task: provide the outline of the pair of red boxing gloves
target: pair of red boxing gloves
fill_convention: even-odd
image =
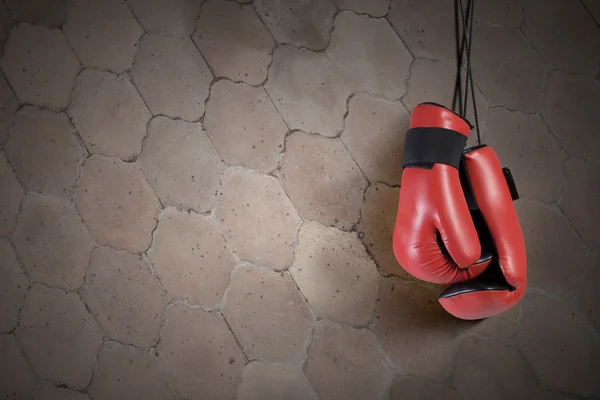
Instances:
[[[406,139],[397,218],[393,235],[393,249],[399,264],[414,277],[428,282],[449,285],[441,294],[438,299],[443,308],[456,317],[468,320],[482,319],[501,313],[516,305],[525,294],[526,284],[526,254],[523,236],[513,202],[518,196],[510,171],[502,168],[493,148],[483,145],[465,149],[471,126],[467,121],[447,108],[435,103],[422,103],[414,109]]]

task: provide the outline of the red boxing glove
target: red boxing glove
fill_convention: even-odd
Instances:
[[[400,265],[410,274],[424,281],[443,284],[450,284],[473,279],[482,273],[493,258],[490,252],[482,255],[478,236],[462,189],[458,170],[471,126],[463,118],[440,105],[432,103],[423,103],[414,108],[411,118],[410,128],[407,133],[403,163],[404,169],[401,182],[397,216],[393,236],[393,250]]]
[[[493,254],[492,261],[483,274],[474,279],[450,286],[439,297],[439,302],[449,313],[459,318],[470,320],[486,318],[501,313],[516,305],[525,294],[526,284],[526,252],[523,236],[513,201],[519,198],[509,169],[503,170],[493,149],[486,146],[479,146],[465,151],[461,171],[461,175],[465,196],[472,209],[472,217],[478,231],[480,243],[484,250]]]

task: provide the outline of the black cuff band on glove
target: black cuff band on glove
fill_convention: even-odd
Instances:
[[[413,128],[408,130],[405,143],[403,165],[404,168],[409,167],[431,169],[435,163],[449,165],[458,169],[462,155],[462,151],[466,145],[467,137],[460,133],[452,130],[441,128]]]

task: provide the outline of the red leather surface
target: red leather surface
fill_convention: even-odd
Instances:
[[[498,159],[493,149],[489,147],[485,147],[473,151],[465,155],[467,169],[471,182],[476,200],[495,242],[498,253],[499,264],[508,283],[516,289],[512,291],[506,290],[482,291],[468,293],[447,298],[440,298],[440,303],[447,311],[458,318],[470,320],[485,318],[496,315],[509,309],[518,303],[525,294],[527,279],[527,265],[525,245],[517,214]]]
[[[393,237],[393,250],[400,265],[410,274],[427,282],[447,284],[464,281],[479,275],[485,269],[485,265],[472,265],[478,260],[481,250],[477,234],[469,212],[461,186],[457,169],[447,165],[437,164],[431,170],[419,168],[405,168],[402,177],[396,222]],[[454,130],[468,137],[470,126],[457,115],[441,106],[421,104],[414,109],[411,119],[410,128],[427,127],[439,127]],[[436,241],[436,231],[440,232],[442,240],[452,259],[443,255]]]

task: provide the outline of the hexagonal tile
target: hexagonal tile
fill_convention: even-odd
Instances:
[[[373,17],[383,17],[388,13],[390,5],[390,0],[333,0],[337,7],[342,10],[351,10],[358,14],[368,14]]]
[[[238,81],[243,81],[257,86],[267,78],[267,69],[271,61],[271,52],[275,43],[270,34],[257,15],[252,6],[241,6],[233,2],[219,0],[206,2],[202,10],[193,39],[216,75]]]
[[[596,0],[582,0],[585,5],[587,9],[596,21],[596,22],[600,21],[600,1]]]
[[[600,59],[600,29],[597,24],[581,2],[573,2],[566,0],[555,0],[549,1],[535,0],[526,2],[525,13],[524,32],[540,55],[555,69],[573,73],[597,74]]]
[[[456,320],[444,311],[437,301],[437,295],[428,287],[422,286],[418,283],[404,281],[397,278],[387,278],[382,283],[380,287],[374,322],[371,328],[380,344],[390,360],[401,374],[408,374],[436,381],[444,381],[452,374],[452,361],[457,351],[459,331]]]
[[[335,22],[335,29],[332,33],[331,42],[326,51],[328,57],[337,68],[344,79],[354,92],[364,92],[377,96],[393,99],[399,99],[404,95],[412,57],[396,33],[385,19],[374,19],[365,15],[358,15],[349,11],[344,11],[337,16]]]
[[[202,1],[194,0],[127,0],[127,4],[129,5],[146,32],[160,32],[182,37],[189,36],[194,31],[196,19],[200,12]]]
[[[98,362],[94,369],[94,376],[88,390],[94,399],[112,399],[121,398],[159,400],[175,398],[168,382],[160,370],[155,355],[148,351],[144,351],[132,346],[126,346],[113,342],[108,342],[101,350],[98,355]]]
[[[527,0],[508,0],[501,2],[484,2],[477,5],[475,14],[476,20],[482,20],[493,26],[504,26],[516,29],[522,24],[524,15],[524,7]]]
[[[154,242],[149,254],[153,264],[165,288],[173,298],[185,300],[193,304],[200,304],[206,307],[213,308],[219,304],[224,293],[229,284],[231,272],[234,266],[234,259],[213,219],[197,214],[184,212],[170,208],[161,213],[159,223],[154,235]]]
[[[17,113],[10,137],[5,147],[5,152],[19,179],[24,185],[27,190],[46,193],[70,199],[75,189],[75,184],[85,157],[85,151],[79,142],[67,116],[28,105]]]
[[[63,30],[83,65],[87,67],[109,70],[115,72],[123,72],[131,67],[133,62],[137,44],[143,33],[142,29],[137,22],[125,2],[120,0],[72,0],[73,4],[69,9]]]
[[[475,26],[474,35],[478,39],[473,41],[472,58],[472,67],[475,72],[476,82],[492,105],[501,105],[510,109],[516,109],[529,114],[537,112],[540,108],[543,98],[544,80],[546,73],[545,66],[540,58],[531,48],[528,42],[518,31],[503,27],[494,27],[483,23]]]
[[[566,155],[557,141],[538,115],[526,115],[517,111],[513,112],[502,108],[496,108],[490,111],[489,127],[485,134],[485,140],[496,152],[503,166],[510,168],[519,192],[520,196],[531,199],[539,199],[546,202],[555,202],[561,194]]]
[[[304,369],[308,378],[322,400],[337,399],[368,399],[382,398],[392,379],[392,375],[385,366],[382,355],[375,344],[372,336],[367,330],[357,330],[335,324],[322,322],[316,327],[312,341],[308,349],[308,356]]]
[[[216,192],[220,184],[219,179],[226,167],[199,123],[190,123],[180,120],[172,120],[166,117],[160,116],[155,118],[148,124],[148,134],[144,141],[143,150],[139,158],[140,163],[150,183],[163,203],[200,212],[207,212],[212,208],[215,202]]]
[[[32,372],[28,363],[21,351],[17,342],[12,334],[8,335],[2,334],[0,337],[0,353],[2,356],[0,359],[0,372],[4,378],[0,380],[0,396],[4,399],[8,399],[27,398],[33,390],[36,383],[36,379]]]
[[[278,399],[283,400],[316,400],[317,397],[301,370],[293,369],[277,364],[270,364],[259,361],[253,361],[248,364],[244,370],[241,383],[238,389],[237,399],[242,400],[267,399],[274,400]]]
[[[22,211],[16,228],[13,234],[13,238],[19,258],[30,275],[32,280],[63,288],[67,290],[76,290],[82,285],[85,273],[94,245],[86,227],[72,202],[45,195],[30,193],[25,198],[22,205]]]
[[[593,260],[581,240],[562,213],[554,207],[522,199],[515,203],[524,236],[527,249],[528,269],[528,282],[530,286],[542,288],[557,294],[562,294],[578,290],[583,276],[592,265]]]
[[[80,389],[85,388],[92,377],[92,369],[95,362],[97,352],[102,342],[102,336],[92,316],[87,312],[84,304],[75,293],[65,293],[59,290],[36,285],[28,293],[25,305],[22,311],[20,324],[16,332],[16,336],[39,378],[64,383],[73,388]]]
[[[49,384],[41,384],[36,390],[33,395],[32,399],[35,400],[91,400],[89,395],[74,391],[63,387],[59,387]]]
[[[314,320],[294,282],[287,273],[279,274],[267,268],[243,267],[235,271],[227,296],[224,309],[224,314],[238,340],[249,358],[275,362],[282,362],[297,360],[301,357]],[[272,333],[277,332],[276,338]]]
[[[343,118],[346,111],[346,101],[351,92],[338,74],[325,54],[312,52],[287,46],[281,46],[273,53],[273,62],[269,71],[269,79],[264,86],[290,129],[299,129],[311,132],[315,132],[328,136],[335,136],[343,127]]]
[[[233,398],[244,368],[245,358],[222,317],[218,313],[204,311],[200,308],[189,308],[184,305],[179,304],[174,306],[169,310],[166,321],[162,330],[162,338],[157,348],[157,353],[164,371],[180,397],[189,398]]]
[[[280,177],[283,184],[292,201],[304,218],[317,221],[325,225],[333,225],[342,229],[349,229],[358,222],[360,209],[363,202],[363,195],[368,183],[360,170],[348,153],[342,142],[338,139],[330,139],[317,135],[310,135],[303,132],[295,132],[286,139],[286,151],[283,156]]]
[[[420,380],[410,377],[402,377],[394,382],[391,389],[391,400],[402,400],[406,399],[419,400],[441,399],[454,400],[461,400],[456,390],[456,389],[443,385]]]
[[[600,282],[600,268],[592,268],[584,278],[582,287],[579,293],[579,300],[582,306],[582,308],[587,314],[590,321],[598,333],[600,333],[600,293],[597,289]],[[600,251],[594,254],[596,265],[600,265]]]
[[[287,127],[266,93],[262,87],[254,87],[241,83],[234,83],[227,80],[222,80],[215,83],[211,90],[211,96],[207,104],[207,110],[204,123],[208,135],[227,164],[241,165],[267,173],[273,170],[277,167]]]
[[[549,127],[557,136],[571,156],[584,157],[594,161],[600,161],[600,148],[596,145],[600,139],[600,133],[595,129],[589,129],[600,124],[600,115],[592,111],[588,105],[600,102],[600,83],[596,80],[582,76],[563,73],[557,71],[549,74],[547,92],[542,112],[543,117]]]
[[[143,139],[146,133],[146,126],[151,115],[135,88],[125,76],[119,76],[105,71],[85,70],[80,74],[73,95],[73,100],[68,111],[78,131],[90,152],[128,159],[134,158],[141,151]]]
[[[341,136],[342,141],[362,171],[371,182],[379,181],[391,184],[399,184],[401,179],[405,134],[409,126],[410,115],[401,102],[390,102],[380,99],[375,99],[366,95],[356,95],[349,101],[349,113],[346,119],[344,131]]]
[[[12,168],[8,163],[8,161],[2,151],[0,151],[0,186],[2,189],[2,196],[0,196],[0,237],[8,236],[12,231],[15,225],[21,202],[24,195],[24,192],[19,182],[16,177]]]
[[[415,57],[423,57],[436,60],[443,59],[451,60],[456,58],[455,40],[454,1],[450,0],[440,0],[433,3],[416,0],[391,0],[391,6],[388,19]]]
[[[435,102],[450,108],[453,104],[454,90],[454,84],[456,77],[456,67],[455,63],[434,60],[423,58],[419,58],[414,60],[410,68],[410,75],[407,81],[407,89],[402,101],[410,113],[419,104],[425,102]],[[477,107],[480,129],[485,135],[489,109],[489,104],[476,86],[475,88],[475,98]],[[472,125],[476,125],[473,109],[471,94],[469,89],[467,109],[466,117]],[[475,145],[476,133],[474,130],[469,136],[469,141],[466,146]],[[462,76],[461,93],[464,100],[464,76]],[[457,103],[456,111],[461,113]]]
[[[209,86],[213,77],[208,67],[190,39],[156,34],[150,34],[141,39],[135,63],[131,71],[131,76],[140,93],[154,114],[163,114],[173,118],[180,118],[190,121],[198,120],[204,113],[206,100],[209,95]]]
[[[163,291],[157,277],[153,274],[149,262],[139,256],[123,251],[114,250],[108,247],[98,247],[92,255],[85,285],[82,290],[82,298],[110,338],[142,347],[149,347],[154,345],[159,338],[159,328],[163,320],[163,311],[169,300],[167,296]]]
[[[521,346],[524,355],[532,365],[543,386],[556,389],[565,392],[588,396],[595,392],[598,387],[597,373],[599,365],[600,355],[597,340],[594,336],[590,327],[581,313],[558,298],[549,298],[539,294],[529,294],[524,300],[519,332],[517,334],[517,343]]]
[[[316,223],[312,222],[306,224],[300,231],[294,262],[290,270],[300,289],[319,318],[326,318],[342,323],[365,326],[371,321],[380,280],[376,266],[367,254],[355,233],[342,232],[335,228],[328,228]]]
[[[467,332],[472,332],[487,338],[493,338],[502,341],[508,341],[513,339],[516,334],[518,326],[518,321],[521,309],[521,302],[501,314],[490,318],[474,321],[461,321],[461,327]]]
[[[224,235],[234,251],[242,260],[278,269],[282,269],[288,266],[292,260],[296,235],[301,219],[280,184],[275,178],[239,168],[234,168],[226,171],[222,178],[222,186],[219,199],[215,211],[216,218],[221,224]]]
[[[8,137],[9,130],[13,122],[13,117],[18,107],[19,103],[3,74],[0,71],[0,145],[5,144]],[[3,47],[1,40],[0,42],[0,47]]]
[[[535,378],[532,374],[528,365],[514,345],[502,343],[498,341],[481,339],[475,336],[468,336],[461,343],[456,363],[456,370],[453,380],[459,394],[466,400],[477,399],[481,398],[481,388],[486,387],[487,398],[496,400],[507,399],[531,399],[535,397],[537,390],[537,383]]]
[[[0,332],[8,332],[14,329],[17,324],[19,317],[19,313],[24,303],[25,295],[29,285],[29,281],[18,261],[15,252],[10,244],[7,240],[0,240],[0,260],[2,260],[0,267]]]
[[[361,218],[357,228],[361,235],[361,239],[368,249],[381,271],[387,275],[396,275],[405,278],[411,277],[400,265],[396,259],[392,247],[392,236],[395,224],[399,197],[399,189],[390,187],[380,183],[375,183],[368,188],[365,197],[366,199],[361,210]]]
[[[14,24],[14,21],[11,14],[6,7],[4,3],[0,3],[0,56],[3,55],[4,46],[9,37],[9,33],[11,29]]]
[[[68,8],[72,5],[72,0],[35,0],[31,1],[10,0],[6,0],[6,5],[10,10],[15,19],[19,21],[25,21],[39,25],[44,25],[50,28],[59,28],[64,22]]]
[[[97,155],[93,155],[85,162],[75,197],[75,203],[95,240],[102,245],[107,245],[137,253],[144,251],[151,245],[151,233],[156,224],[156,219],[160,206],[159,202],[136,163],[125,163],[120,160]]]
[[[275,38],[278,42],[291,44],[300,47],[306,47],[312,50],[319,50],[325,48],[329,41],[330,31],[333,24],[333,18],[336,11],[335,4],[330,0],[302,0],[290,2],[275,0],[258,0],[253,3],[256,10]]]
[[[568,162],[565,170],[566,178],[561,205],[566,215],[574,225],[577,231],[588,244],[594,248],[600,249],[600,239],[598,235],[597,227],[600,222],[600,211],[597,206],[600,201],[600,164],[575,159]]]
[[[80,69],[80,65],[61,31],[57,29],[50,29],[40,26],[21,23],[12,29],[9,40],[6,44],[1,64],[6,77],[20,101],[57,109],[65,107],[68,103],[71,92],[77,75]]]

